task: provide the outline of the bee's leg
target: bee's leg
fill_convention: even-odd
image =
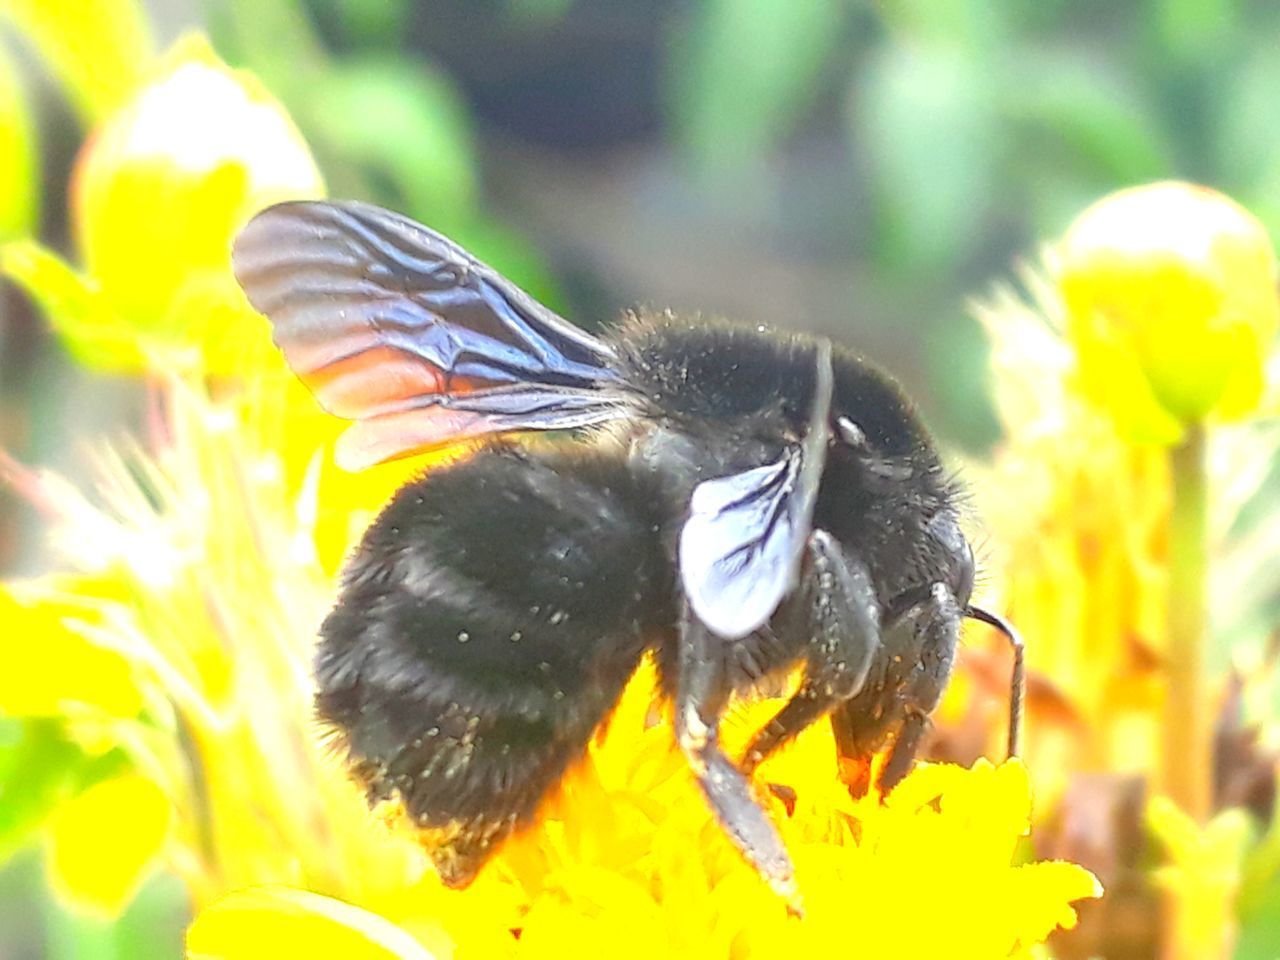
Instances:
[[[833,726],[840,755],[845,759],[862,762],[893,738],[893,747],[877,782],[882,791],[888,791],[908,773],[929,725],[929,716],[940,700],[953,664],[962,610],[948,586],[936,582],[926,598],[907,610],[884,634],[884,645],[874,675],[862,692],[833,713]],[[864,779],[850,785],[854,794],[864,792],[869,783]]]
[[[810,535],[806,568],[798,599],[803,605],[802,628],[808,635],[808,661],[803,682],[793,697],[756,736],[746,751],[742,767],[748,775],[773,751],[840,704],[855,696],[863,685],[874,656],[879,646],[879,609],[869,575],[862,563],[846,555],[830,535],[818,529]]]
[[[930,725],[930,715],[940,701],[953,666],[960,622],[963,616],[963,609],[947,586],[939,583],[932,588],[931,597],[925,607],[917,666],[906,688],[905,718],[885,766],[880,774],[879,785],[882,792],[887,792],[909,773],[917,752]]]
[[[913,706],[908,708],[907,715],[900,728],[886,762],[879,775],[878,784],[881,793],[887,793],[902,780],[911,769],[924,736],[928,732],[930,725],[929,715],[917,707]]]
[[[793,865],[774,826],[752,796],[748,781],[721,750],[716,729],[731,692],[726,676],[722,646],[726,642],[714,637],[686,607],[681,626],[675,711],[676,736],[720,824],[741,851],[775,891],[799,911]]]
[[[874,697],[869,701],[860,696],[836,708],[831,715],[838,756],[841,760],[842,774],[848,783],[850,793],[855,799],[866,794],[871,785],[871,757],[882,747],[898,720],[897,716],[888,710]]]

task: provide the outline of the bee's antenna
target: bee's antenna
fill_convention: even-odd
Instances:
[[[981,621],[993,627],[1005,635],[1013,651],[1014,659],[1011,683],[1010,709],[1007,753],[1009,757],[1018,756],[1020,733],[1025,692],[1024,644],[1016,629],[1003,618],[973,605],[968,605],[963,616]]]

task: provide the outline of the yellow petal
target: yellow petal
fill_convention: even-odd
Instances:
[[[158,786],[144,777],[132,775],[97,783],[54,813],[48,833],[48,871],[51,885],[58,896],[74,908],[96,915],[115,916],[128,904],[155,863],[167,838],[171,817],[171,803]]]
[[[517,956],[534,960],[558,960],[567,956],[606,956],[620,960],[651,960],[672,955],[656,904],[646,898],[613,901],[599,911],[587,910],[580,905],[548,897],[536,903],[526,919]]]
[[[1009,914],[1015,918],[1019,932],[1018,939],[1023,943],[1039,943],[1057,928],[1070,929],[1074,927],[1077,919],[1076,912],[1072,905],[1075,901],[1101,897],[1103,893],[1102,885],[1091,872],[1078,865],[1063,861],[1046,861],[1023,865],[1017,869],[1017,882],[1009,885],[1015,896],[1009,904]]]
[[[341,901],[305,891],[281,887],[261,887],[232,892],[203,910],[186,932],[186,955],[189,960],[278,960],[283,957],[341,958],[345,960],[433,960],[433,955],[404,930],[384,918]]]
[[[114,717],[135,716],[143,704],[137,671],[122,655],[92,642],[75,624],[91,623],[97,616],[90,603],[82,607],[61,598],[76,592],[91,595],[98,589],[91,577],[0,585],[0,657],[6,665],[0,672],[0,711],[15,716],[64,716],[70,707],[88,707]]]
[[[0,7],[0,17],[8,18],[32,44],[64,87],[72,104],[85,120],[91,120],[119,104],[130,91],[148,62],[151,45],[143,5],[137,0],[6,0]]]

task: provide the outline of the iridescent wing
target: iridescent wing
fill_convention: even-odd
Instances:
[[[610,348],[570,324],[446,238],[405,217],[369,204],[346,202],[283,202],[256,215],[237,237],[232,258],[236,277],[254,307],[271,319],[274,338],[294,370],[329,412],[356,421],[339,442],[338,461],[352,470],[486,434],[509,431],[570,429],[601,422],[623,414]]]
[[[693,490],[689,517],[681,531],[679,546],[680,575],[685,594],[695,615],[714,633],[729,640],[744,637],[763,626],[798,580],[825,461],[832,388],[831,348],[828,342],[820,341],[816,354],[815,393],[805,436],[787,449],[778,461],[733,475],[702,482]]]

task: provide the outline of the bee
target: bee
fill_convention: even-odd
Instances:
[[[662,314],[632,316],[597,338],[568,323],[446,238],[394,212],[356,202],[288,202],[259,213],[236,238],[233,261],[237,278],[291,366],[329,412],[354,421],[337,443],[338,462],[351,470],[469,440],[481,441],[473,454],[408,482],[387,504],[347,563],[336,605],[322,625],[315,665],[317,715],[340,743],[371,804],[394,798],[431,841],[431,857],[444,883],[464,887],[510,833],[530,821],[608,715],[644,655],[654,656],[662,694],[674,704],[674,735],[718,821],[749,862],[788,903],[799,903],[792,863],[773,824],[752,797],[749,777],[760,762],[808,726],[829,716],[841,756],[860,760],[888,748],[878,785],[887,790],[908,772],[952,669],[962,617],[977,617],[1011,633],[1000,618],[970,605],[976,561],[960,525],[959,492],[907,398],[885,373],[827,339]],[[799,688],[734,762],[720,746],[719,724],[731,700],[788,671],[799,671]],[[1019,642],[1009,746],[1015,750],[1022,680]],[[549,431],[559,435],[539,444],[510,436]]]

